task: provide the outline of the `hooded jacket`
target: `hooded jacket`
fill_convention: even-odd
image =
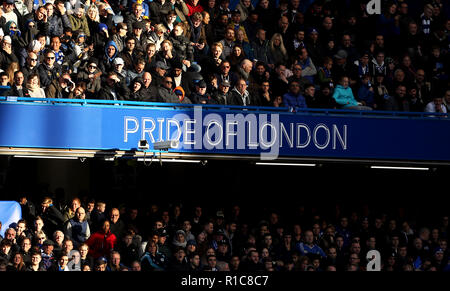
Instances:
[[[111,40],[112,41],[108,41],[105,46],[104,54],[99,65],[101,71],[104,72],[110,71],[114,69],[113,60],[117,57],[118,53],[118,48],[115,42]],[[107,50],[109,46],[113,46],[116,50],[114,55],[110,58],[108,55],[108,54]]]

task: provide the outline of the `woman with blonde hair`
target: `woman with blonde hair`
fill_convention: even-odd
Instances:
[[[30,97],[35,98],[46,98],[46,95],[44,89],[41,87],[39,75],[37,74],[30,74],[27,80],[26,87],[28,89]]]
[[[98,30],[98,26],[100,22],[99,11],[98,7],[94,4],[92,4],[87,8],[86,13],[86,18],[88,26],[90,32],[97,32]]]
[[[273,64],[282,63],[286,63],[288,60],[288,54],[286,49],[284,45],[282,35],[279,33],[275,33],[272,37],[269,43],[269,50]]]
[[[14,83],[14,73],[20,69],[19,63],[17,62],[12,62],[8,67],[6,70],[7,75],[8,74],[11,85],[15,84]]]
[[[154,26],[154,31],[150,34],[149,38],[149,42],[154,43],[156,46],[156,50],[159,51],[160,49],[161,44],[167,37],[166,33],[165,35],[166,30],[163,24],[158,24]]]

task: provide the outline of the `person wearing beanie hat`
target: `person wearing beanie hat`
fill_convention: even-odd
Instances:
[[[133,101],[144,101],[145,97],[143,94],[145,92],[143,91],[144,83],[142,77],[138,76],[132,80],[132,81],[129,87],[131,93],[130,94],[130,100]]]
[[[188,104],[192,104],[191,100],[186,96],[185,91],[182,86],[178,86],[174,88],[174,94],[178,97],[179,101],[179,103]]]
[[[2,48],[0,51],[0,61],[1,67],[5,72],[7,68],[8,68],[11,63],[15,62],[19,63],[19,61],[12,48],[12,40],[10,36],[6,34],[3,38],[2,43]]]
[[[191,93],[189,83],[188,76],[183,70],[183,65],[181,61],[177,60],[171,63],[172,67],[172,69],[170,75],[173,79],[175,87],[180,86],[184,88],[186,97],[191,95]]]

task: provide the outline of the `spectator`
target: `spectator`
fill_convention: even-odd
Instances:
[[[433,101],[428,103],[425,108],[425,112],[431,112],[446,113],[448,112],[446,107],[443,102],[443,97],[439,96],[435,96],[433,99]]]
[[[110,100],[125,100],[129,99],[129,95],[130,93],[128,88],[127,88],[125,83],[118,77],[117,73],[113,72],[109,72],[106,77],[106,83],[104,87],[99,91],[98,96],[99,99]]]
[[[45,90],[45,94],[46,98],[69,98],[69,94],[75,89],[75,83],[71,79],[70,74],[67,72],[62,73],[57,79],[55,79],[47,86]],[[64,213],[64,220],[66,221],[74,216],[74,211],[70,209]],[[79,201],[78,204],[79,207]]]
[[[327,258],[325,253],[318,245],[314,244],[314,238],[313,233],[310,229],[305,232],[304,238],[304,242],[297,243],[296,248],[300,253],[302,255],[307,255],[309,256],[315,254],[319,255],[323,258]]]
[[[90,230],[89,225],[85,218],[86,216],[84,207],[78,207],[75,212],[75,216],[67,221],[65,225],[65,236],[68,238],[73,240],[74,246],[76,249],[90,237]]]
[[[289,107],[290,111],[293,112],[298,111],[298,109],[308,108],[304,97],[300,92],[300,84],[296,81],[292,81],[289,85],[289,89],[288,93],[284,94],[283,97],[283,102],[284,106]]]
[[[362,103],[356,101],[354,97],[351,89],[349,86],[349,79],[347,76],[343,76],[340,80],[339,85],[337,85],[335,90],[333,94],[333,98],[335,99],[337,104],[342,108],[346,109],[365,110],[371,110],[371,108],[366,106],[362,105]]]
[[[89,247],[89,254],[95,259],[106,256],[114,248],[117,242],[116,236],[111,232],[110,227],[110,223],[107,219],[103,223],[102,229],[92,234],[86,242]]]
[[[154,242],[149,242],[147,245],[146,250],[144,254],[141,259],[141,266],[143,271],[150,271],[157,270],[157,271],[161,270],[165,270],[167,262],[166,259],[165,255],[159,252],[157,246]]]

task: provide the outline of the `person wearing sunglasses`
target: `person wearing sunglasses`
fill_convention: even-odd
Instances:
[[[44,62],[37,68],[40,78],[42,87],[46,87],[50,85],[52,81],[58,78],[61,74],[61,66],[55,62],[56,59],[54,51],[48,50],[44,53]]]
[[[173,88],[173,81],[172,77],[168,76],[167,76],[163,79],[162,83],[158,89],[158,94],[163,101],[163,102],[170,103],[179,103],[179,99],[177,95],[174,93]]]
[[[91,57],[86,63],[86,64],[82,70],[78,71],[76,79],[77,79],[77,82],[83,82],[86,84],[86,88],[85,92],[86,98],[90,99],[94,99],[96,95],[101,89],[101,79],[100,77],[102,74],[98,67],[98,59]]]

